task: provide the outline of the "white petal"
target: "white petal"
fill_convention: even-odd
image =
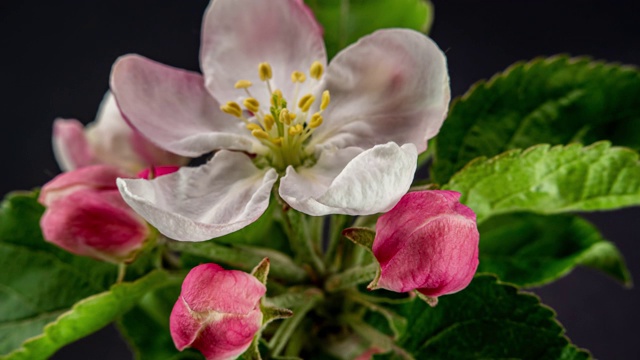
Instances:
[[[253,152],[256,147],[262,147],[256,139],[251,136],[241,121],[220,111],[219,105],[204,88],[204,79],[199,74],[167,66],[137,55],[127,55],[120,58],[113,66],[111,77],[111,88],[121,112],[129,123],[148,139],[160,147],[173,153],[189,157],[196,157],[217,149],[229,149]]]
[[[202,33],[201,60],[201,67],[206,79],[206,86],[220,103],[233,100],[240,96],[244,96],[244,92],[234,88],[234,84],[241,79],[253,81],[252,94],[263,104],[268,105],[269,97],[266,85],[261,82],[258,75],[258,65],[262,62],[270,63],[273,71],[272,88],[281,90],[285,96],[293,94],[294,85],[291,80],[291,73],[296,70],[308,73],[311,64],[316,60],[326,65],[326,55],[321,29],[315,20],[311,12],[301,0],[216,0],[211,2],[205,14]],[[306,83],[312,82],[309,78]]]
[[[326,76],[327,86],[333,100],[323,115],[325,122],[315,131],[312,143],[340,147],[357,146],[365,149],[391,141],[400,144],[413,143],[419,152],[425,151],[427,140],[436,135],[445,119],[450,98],[449,80],[445,56],[433,41],[421,33],[404,29],[391,29],[378,31],[362,39],[338,54],[329,65]]]
[[[165,235],[173,239],[184,241],[202,241],[221,236],[243,228],[258,219],[267,208],[272,187],[278,176],[274,169],[263,170],[257,169],[246,154],[221,150],[208,163],[196,168],[183,167],[178,172],[151,180],[135,179],[117,179],[118,187],[126,202],[138,213]]]
[[[286,176],[281,179],[279,191],[282,198],[293,208],[307,214],[317,216],[332,214],[365,215],[387,211],[393,207],[408,190],[412,182],[416,166],[417,153],[414,144],[406,144],[401,147],[394,143],[386,143],[364,151],[353,147],[332,152],[326,151],[322,153],[316,165],[308,169],[303,168],[296,170],[292,167],[287,168]]]

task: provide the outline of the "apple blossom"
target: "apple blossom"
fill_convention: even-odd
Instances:
[[[55,119],[53,133],[53,143],[54,153],[59,165],[64,172],[87,166],[99,164],[105,164],[115,166],[132,174],[150,166],[173,165],[180,165],[186,163],[186,159],[161,149],[151,143],[127,124],[121,115],[112,94],[108,92],[105,96],[99,108],[96,120],[85,127],[76,119]]]
[[[260,302],[266,291],[265,285],[252,275],[238,270],[225,270],[217,264],[209,263],[197,266],[190,271],[183,282],[180,296],[173,309],[170,318],[170,332],[176,347],[181,351],[188,347],[196,348],[209,360],[235,359],[247,350],[256,334],[262,326],[263,316],[260,307]]]
[[[40,222],[45,240],[75,254],[115,263],[125,262],[133,259],[142,246],[149,233],[149,229],[145,221],[124,202],[116,186],[116,178],[129,176],[126,172],[112,166],[104,165],[94,165],[61,174],[43,186],[38,201],[47,208]]]
[[[376,233],[372,249],[374,254],[380,265],[380,275],[374,287],[399,292],[415,290],[431,298],[460,291],[470,283],[478,265],[478,252],[479,234],[476,223],[476,216],[472,210],[459,202],[460,194],[453,191],[427,191],[411,192],[405,195],[393,209],[379,218],[376,225]]]
[[[112,71],[111,88],[124,117],[147,138],[166,150],[183,156],[196,157],[218,150],[207,163],[197,168],[183,168],[174,174],[150,181],[125,179],[117,180],[126,202],[164,234],[177,240],[202,241],[238,230],[256,220],[267,208],[272,188],[277,181],[279,196],[296,210],[315,216],[334,214],[364,215],[390,210],[410,187],[415,170],[417,153],[425,150],[429,139],[436,135],[446,115],[450,96],[445,56],[433,41],[421,33],[403,29],[390,29],[377,31],[339,53],[328,66],[321,29],[302,0],[213,0],[206,11],[202,32],[201,65],[204,75],[163,65],[137,55],[124,56],[115,63]]]

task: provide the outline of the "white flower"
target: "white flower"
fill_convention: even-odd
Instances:
[[[182,168],[176,173],[151,180],[118,179],[118,186],[128,204],[166,235],[177,240],[202,241],[235,231],[255,221],[266,210],[273,185],[279,180],[279,194],[292,208],[311,215],[341,214],[362,215],[386,211],[392,208],[409,188],[415,171],[417,153],[425,151],[428,139],[436,135],[446,115],[450,96],[445,57],[433,41],[418,32],[400,29],[381,30],[363,38],[337,55],[328,67],[321,29],[306,6],[299,0],[213,0],[205,13],[202,34],[201,65],[204,75],[169,67],[135,55],[124,56],[114,64],[111,86],[122,113],[137,130],[164,149],[188,157],[196,157],[217,150],[212,159],[198,168]]]

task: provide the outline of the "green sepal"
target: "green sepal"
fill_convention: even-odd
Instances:
[[[284,319],[288,318],[293,316],[293,311],[285,308],[272,307],[268,306],[261,306],[261,310],[263,314],[263,326],[275,320]]]
[[[267,280],[270,268],[270,263],[269,258],[265,258],[251,271],[251,275],[252,275],[258,279],[262,284],[266,286],[267,282]]]
[[[423,294],[418,291],[415,291],[415,293],[419,299],[423,301],[428,305],[431,307],[436,307],[438,303],[438,298],[436,297],[431,297]]]
[[[249,347],[241,356],[242,360],[262,360],[262,359],[259,348],[260,338],[261,338],[260,334],[256,334],[253,339],[252,342]]]
[[[354,243],[363,247],[372,252],[372,249],[376,233],[375,231],[368,228],[358,227],[353,227],[351,228],[347,228],[342,231],[343,236],[350,240]]]

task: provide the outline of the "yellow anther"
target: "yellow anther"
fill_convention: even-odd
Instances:
[[[303,73],[299,71],[293,71],[291,75],[292,82],[297,83],[295,82],[303,83],[306,79],[306,75]]]
[[[254,129],[256,130],[252,130],[251,134],[255,137],[261,139],[269,139],[269,134],[267,133],[263,130],[259,129]]]
[[[235,83],[235,88],[238,89],[244,89],[248,88],[252,86],[252,82],[248,80],[240,80]]]
[[[259,111],[259,107],[260,105],[258,101],[254,98],[246,98],[243,102],[244,106],[250,111],[254,113],[256,113]]]
[[[291,122],[292,122],[296,119],[297,115],[296,113],[289,112],[289,117]]]
[[[310,76],[315,79],[318,80],[321,78],[324,72],[324,68],[322,64],[318,61],[314,61],[311,66],[310,69]]]
[[[308,95],[305,95],[300,99],[298,103],[298,107],[304,112],[308,111],[315,100],[315,96],[311,94],[306,94]]]
[[[265,62],[263,62],[259,64],[259,75],[261,80],[264,81],[268,80],[272,78],[272,69],[269,63]]]
[[[262,130],[262,127],[260,125],[253,123],[248,123],[246,126],[246,128],[252,131],[255,130]]]
[[[270,131],[273,127],[275,125],[275,121],[273,116],[270,114],[265,114],[264,119],[264,124],[266,128],[267,131]]]
[[[301,124],[298,124],[293,126],[288,129],[288,132],[290,136],[294,136],[301,133],[303,130],[303,128]]]
[[[322,94],[322,98],[320,108],[321,110],[325,110],[328,106],[330,102],[330,94],[328,90],[324,90]]]
[[[319,113],[314,113],[311,118],[309,122],[309,127],[313,129],[319,127],[323,122],[323,118],[321,114]]]
[[[271,105],[273,106],[280,107],[282,103],[283,95],[281,91],[282,90],[276,89],[277,90],[273,91],[273,94],[271,98]],[[274,101],[275,99],[275,103]]]
[[[242,117],[242,110],[240,106],[240,105],[235,102],[231,101],[230,101],[225,104],[225,105],[221,106],[221,110],[226,113],[234,116],[240,118]]]
[[[282,123],[289,125],[291,124],[291,119],[292,121],[289,111],[286,109],[282,109],[279,115],[279,121]]]
[[[274,138],[270,139],[272,143],[278,146],[281,146],[283,141],[283,138],[281,137],[277,137],[279,138],[272,139]]]

